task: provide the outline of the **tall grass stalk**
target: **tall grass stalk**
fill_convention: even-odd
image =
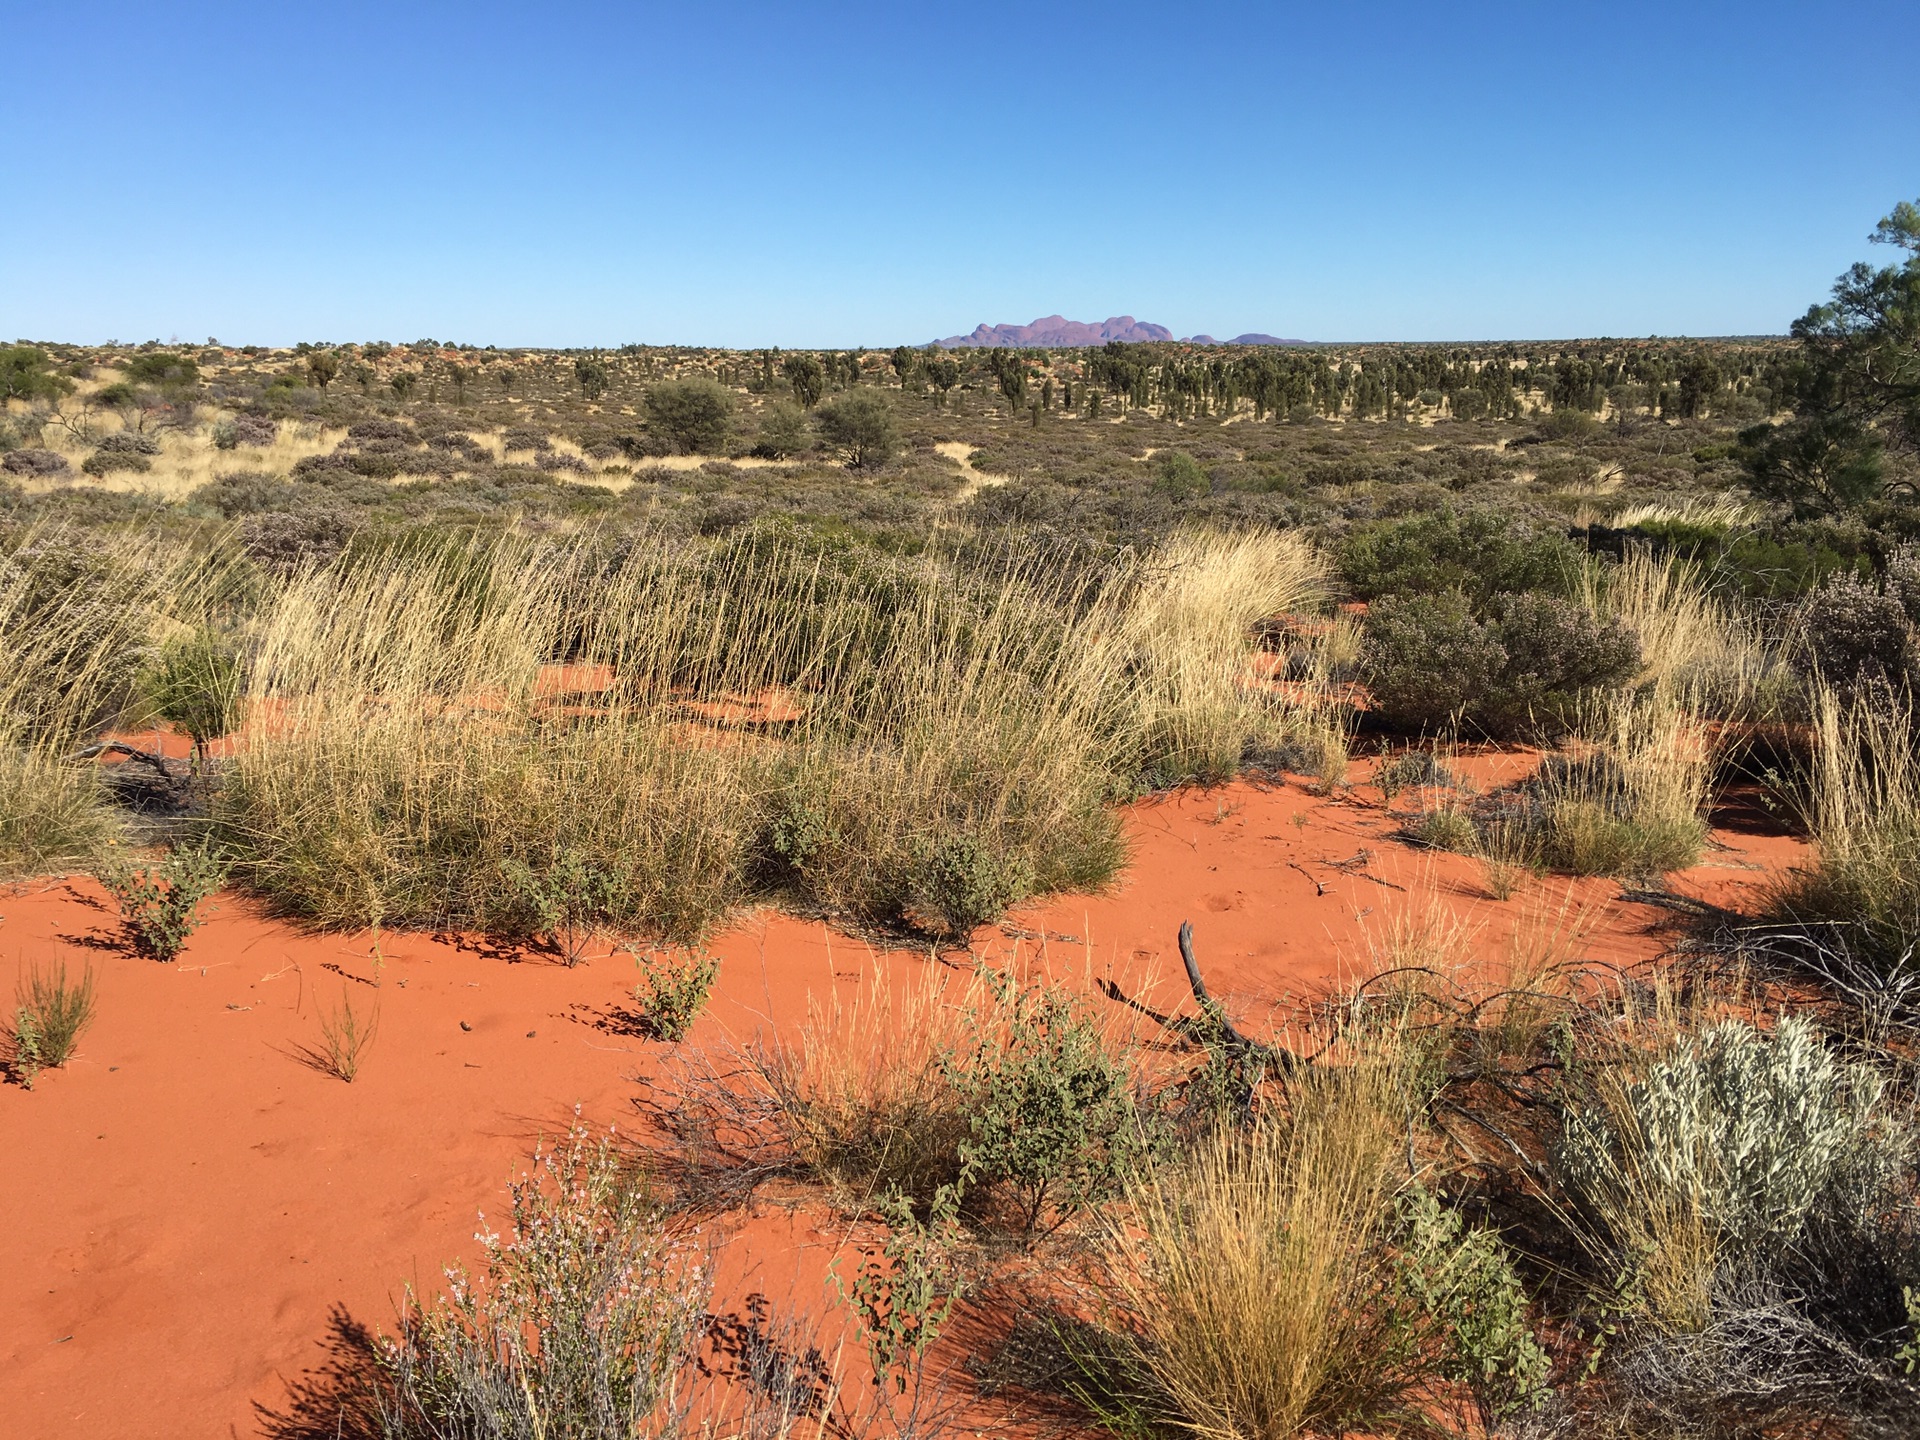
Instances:
[[[1402,1412],[1409,1382],[1389,1307],[1380,1307],[1378,1250],[1392,1223],[1394,1155],[1402,1132],[1397,1066],[1376,1054],[1348,1066],[1312,1072],[1288,1117],[1263,1121],[1251,1134],[1224,1129],[1205,1139],[1187,1163],[1161,1171],[1137,1188],[1130,1222],[1112,1227],[1112,1284],[1137,1326],[1134,1359],[1152,1395],[1153,1419],[1202,1436],[1251,1440],[1368,1428]]]
[[[1838,922],[1864,938],[1867,956],[1885,967],[1897,964],[1920,940],[1920,739],[1916,738],[1916,717],[1906,705],[1849,702],[1822,686],[1814,700],[1815,760],[1802,792],[1802,809],[1818,851],[1817,865],[1790,877],[1778,890],[1775,906],[1794,918]]]

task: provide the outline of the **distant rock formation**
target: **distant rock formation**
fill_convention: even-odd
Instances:
[[[1068,348],[1098,346],[1112,342],[1135,343],[1173,340],[1172,332],[1164,326],[1135,320],[1132,316],[1113,317],[1100,324],[1070,321],[1059,315],[1040,317],[1028,325],[979,325],[970,333],[931,342],[944,348]]]

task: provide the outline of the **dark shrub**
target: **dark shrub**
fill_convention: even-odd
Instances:
[[[386,441],[406,442],[414,436],[411,426],[399,420],[381,418],[359,422],[349,429],[347,438],[351,442],[363,445],[373,442]]]
[[[1800,605],[1809,665],[1835,687],[1854,694],[1887,687],[1902,688],[1920,677],[1920,655],[1916,650],[1912,623],[1901,592],[1880,594],[1849,575],[1809,595]]]
[[[505,430],[503,438],[503,448],[506,453],[547,450],[550,446],[550,441],[546,432],[531,428],[515,427]]]
[[[10,474],[29,476],[43,476],[64,473],[70,468],[65,457],[56,452],[37,448],[27,448],[8,452],[0,461],[0,467]]]
[[[803,453],[810,447],[811,441],[806,425],[804,412],[798,405],[784,401],[777,401],[768,406],[762,418],[752,451],[754,455],[764,458],[783,459]]]
[[[1455,589],[1435,594],[1383,597],[1373,603],[1367,616],[1362,649],[1362,668],[1375,713],[1392,726],[1414,730],[1444,728],[1488,694],[1507,665],[1507,655],[1493,631],[1475,616],[1467,598]]]
[[[243,414],[235,417],[231,423],[235,440],[238,445],[263,447],[273,444],[277,434],[277,424],[271,417]]]
[[[649,428],[654,434],[673,443],[680,451],[691,454],[715,453],[723,448],[734,410],[732,394],[713,380],[689,379],[658,384],[646,393],[645,406]]]
[[[158,454],[161,450],[158,442],[150,436],[130,431],[124,431],[104,437],[97,442],[97,450],[104,453],[150,456]]]
[[[850,468],[868,468],[884,464],[898,449],[900,441],[890,406],[882,396],[870,389],[863,388],[852,391],[821,407],[816,417],[823,438],[841,457]]]
[[[284,572],[331,561],[345,550],[359,524],[354,512],[339,506],[311,506],[289,511],[274,511],[250,515],[241,525],[241,545],[254,560],[269,569]]]
[[[1628,684],[1641,667],[1641,653],[1637,639],[1615,620],[1602,620],[1585,607],[1554,596],[1522,593],[1499,598],[1497,634],[1508,660],[1495,688],[1479,708],[1477,722],[1492,733],[1513,734],[1532,723],[1553,723],[1568,717],[1582,692]]]
[[[1614,621],[1601,621],[1586,609],[1556,597],[1526,593],[1497,596],[1488,617],[1478,617],[1464,595],[1447,592],[1434,596],[1387,596],[1372,604],[1367,620],[1362,652],[1363,673],[1378,716],[1395,727],[1425,731],[1443,728],[1457,717],[1463,725],[1495,737],[1511,737],[1564,724],[1582,693],[1629,682],[1640,667],[1638,642]]]
[[[1504,514],[1477,510],[1463,514],[1445,510],[1369,525],[1352,532],[1338,549],[1339,566],[1355,596],[1366,600],[1391,593],[1404,596],[1458,590],[1482,604],[1496,593],[1538,590],[1568,594],[1585,558],[1565,535],[1537,530],[1526,522]]]
[[[291,508],[302,487],[272,476],[256,472],[237,472],[218,477],[192,494],[189,503],[215,508],[224,518],[233,519],[267,510]]]
[[[1212,486],[1208,473],[1196,459],[1182,452],[1169,450],[1156,453],[1152,463],[1154,489],[1176,501],[1200,499],[1210,495]]]
[[[146,455],[135,452],[101,450],[90,456],[84,461],[81,468],[87,474],[98,477],[117,472],[146,472],[151,470],[151,461]]]

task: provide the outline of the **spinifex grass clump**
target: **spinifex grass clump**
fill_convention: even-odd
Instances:
[[[230,868],[227,858],[213,845],[173,849],[162,859],[143,865],[128,864],[102,871],[101,881],[118,905],[127,937],[137,954],[166,962],[175,959],[200,923],[200,905],[225,882]]]
[[[441,924],[569,938],[592,929],[689,941],[755,891],[955,939],[1034,893],[1102,884],[1125,858],[1110,800],[1153,776],[1196,774],[1201,750],[1225,764],[1300,727],[1299,713],[1252,673],[1254,616],[1304,599],[1313,556],[1299,541],[1186,539],[1153,571],[1116,561],[1105,575],[1060,578],[1034,561],[893,557],[775,527],[692,545],[641,534],[613,553],[508,540],[444,546],[400,559],[377,552],[287,581],[259,622],[253,702],[265,722],[235,759],[214,812],[250,883],[293,912],[326,924]]]
[[[1710,746],[1693,713],[1656,695],[1646,698],[1621,695],[1583,711],[1579,732],[1543,760],[1536,774],[1519,783],[1480,798],[1444,794],[1417,819],[1411,833],[1435,847],[1478,853],[1494,865],[1548,870],[1577,875],[1649,875],[1686,867],[1696,861],[1708,837],[1704,811],[1712,760]]]
[[[29,1089],[42,1069],[64,1066],[72,1056],[79,1037],[93,1019],[95,1011],[94,979],[90,968],[77,983],[69,982],[64,963],[57,963],[48,972],[32,967],[20,979],[11,1027],[9,1069]]]
[[[220,563],[194,557],[159,539],[86,533],[50,525],[26,527],[0,535],[0,875],[22,875],[85,865],[102,854],[118,826],[95,768],[77,756],[107,726],[141,709],[137,682],[168,613],[194,610],[220,582]]]
[[[1911,963],[1920,937],[1920,748],[1914,715],[1903,706],[1869,702],[1849,705],[1827,689],[1815,696],[1815,761],[1801,803],[1818,850],[1818,865],[1783,882],[1774,904],[1781,917],[1818,926],[1823,936],[1885,975]]]

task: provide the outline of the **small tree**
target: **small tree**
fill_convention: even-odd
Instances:
[[[714,453],[723,447],[733,415],[733,398],[726,389],[712,380],[697,378],[658,384],[646,394],[645,406],[650,429],[688,454]]]
[[[794,354],[787,357],[783,363],[782,370],[793,390],[795,399],[807,410],[818,403],[825,389],[826,379],[825,370],[818,358],[809,354]]]
[[[890,357],[890,362],[902,387],[906,386],[918,361],[917,353],[908,346],[902,345],[894,349]]]
[[[869,390],[860,390],[845,395],[821,409],[817,418],[823,438],[837,451],[851,468],[871,468],[885,463],[899,447],[899,437],[890,408],[881,396]]]
[[[417,372],[406,370],[397,370],[390,379],[389,384],[396,398],[404,402],[412,392],[418,380]]]
[[[805,421],[805,412],[791,402],[779,401],[769,406],[762,419],[752,452],[761,458],[784,459],[802,453],[808,448],[810,440]]]
[[[0,347],[0,400],[15,399],[27,400],[56,398],[72,389],[72,383],[64,377],[50,372],[48,355],[37,347],[26,345]]]
[[[574,365],[574,372],[583,396],[590,401],[597,400],[607,389],[610,378],[610,370],[605,361],[597,356],[589,355],[576,358]]]
[[[340,369],[340,361],[338,355],[330,350],[316,350],[307,355],[306,364],[310,379],[317,388],[324,390],[338,374]]]
[[[504,397],[510,398],[513,386],[518,377],[513,366],[504,364],[495,368],[493,373]]]
[[[936,356],[925,359],[924,370],[927,379],[936,392],[938,403],[944,405],[949,391],[956,385],[961,377],[961,368],[958,362],[944,356]]]

